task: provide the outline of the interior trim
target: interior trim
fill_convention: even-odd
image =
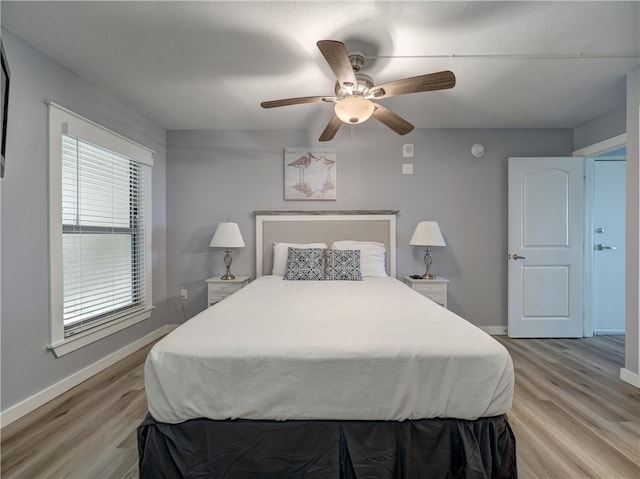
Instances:
[[[621,134],[574,151],[572,156],[581,157],[586,157],[595,156],[606,152],[622,146],[626,145],[626,133]]]
[[[260,215],[263,216],[272,215],[276,216],[295,215],[397,215],[400,210],[310,210],[306,211],[294,210],[265,210],[263,211],[257,210],[253,212],[256,216]]]
[[[167,334],[177,327],[178,325],[167,324],[105,357],[94,363],[22,401],[8,408],[0,413],[0,427],[3,428],[19,419],[74,387],[121,360],[141,348]]]

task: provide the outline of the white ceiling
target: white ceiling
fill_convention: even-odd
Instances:
[[[458,78],[454,89],[395,97],[380,102],[420,128],[573,127],[625,104],[626,74],[640,65],[640,2],[455,2],[288,1],[272,2],[187,2],[183,1],[57,2],[17,2],[1,1],[1,25],[69,69],[129,104],[166,129],[315,129],[320,133],[332,114],[331,104],[306,104],[266,110],[259,108],[260,101],[302,96],[332,95],[335,79],[315,45],[319,39],[343,40],[348,50],[359,49],[368,57],[363,70],[378,83],[448,69]],[[357,128],[383,127],[373,119]]]

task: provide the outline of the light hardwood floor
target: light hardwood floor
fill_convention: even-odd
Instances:
[[[640,390],[619,380],[619,372],[624,363],[624,338],[620,336],[600,336],[580,339],[513,339],[497,337],[511,353],[515,367],[516,385],[513,408],[508,416],[516,437],[519,478],[599,478],[606,479],[623,478],[640,479]]]
[[[141,349],[24,417],[2,429],[0,478],[36,479],[45,478],[57,479],[66,478],[81,479],[104,478],[120,479],[138,478],[136,428],[146,415],[147,407],[144,385],[143,364],[151,345]]]
[[[532,339],[520,340],[496,337],[511,353],[516,369],[516,387],[513,410],[508,415],[516,437],[520,479],[539,478],[630,478],[640,478],[640,390],[618,380],[623,361],[623,336],[581,339]],[[137,450],[135,430],[146,414],[143,374],[143,364],[150,346],[142,349],[56,399],[2,430],[1,478],[72,478],[76,479],[137,477]]]

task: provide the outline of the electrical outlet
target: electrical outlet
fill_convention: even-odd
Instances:
[[[405,175],[412,175],[413,173],[413,163],[403,163],[402,166],[402,174]]]
[[[188,292],[186,288],[182,288],[180,291],[180,296],[181,300],[187,300],[188,298]]]

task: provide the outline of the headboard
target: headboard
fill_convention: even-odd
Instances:
[[[254,211],[256,222],[256,277],[271,274],[273,262],[273,242],[301,243],[322,242],[328,245],[335,241],[343,240],[374,241],[386,244],[386,264],[387,274],[392,277],[396,277],[396,218],[397,210],[365,210],[351,211],[332,210],[328,211]]]

